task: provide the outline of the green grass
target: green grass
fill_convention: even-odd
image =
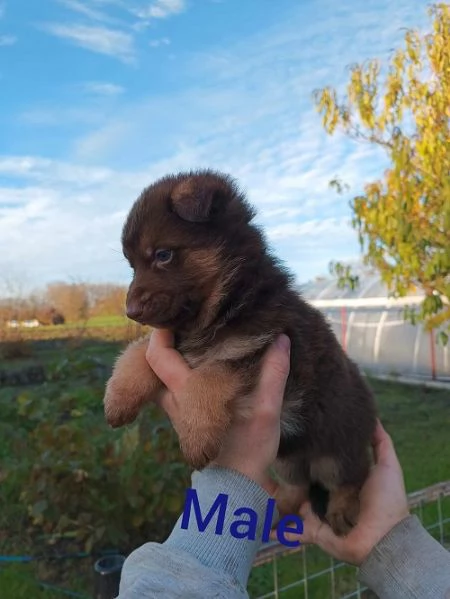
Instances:
[[[85,326],[92,327],[100,327],[117,326],[121,326],[125,325],[130,322],[126,316],[99,316],[90,318],[87,322]]]
[[[407,491],[411,492],[450,478],[450,462],[448,448],[448,432],[450,428],[450,392],[375,380],[371,380],[383,423],[393,438],[404,472]],[[32,457],[27,452],[27,430],[20,426],[17,414],[17,396],[27,390],[38,393],[41,387],[3,387],[0,391],[0,554],[23,554],[35,555],[45,549],[42,541],[28,527],[26,508],[21,501],[19,493],[26,470],[32,467]],[[32,342],[33,354],[26,358],[9,361],[8,368],[19,368],[27,364],[40,363],[49,371],[67,358],[63,379],[46,382],[46,389],[56,396],[69,392],[78,394],[93,387],[100,390],[122,343],[92,339],[77,340],[73,338]],[[2,599],[19,599],[27,597],[50,599],[65,596],[57,591],[39,587],[36,582],[38,578],[92,597],[92,559],[65,563],[63,567],[47,562],[0,567],[0,595]],[[277,559],[280,586],[298,581],[303,576],[304,558],[300,553]],[[255,597],[273,588],[273,565],[268,564],[253,570],[250,580],[250,596]],[[307,571],[309,575],[330,566],[330,559],[315,548],[308,548]],[[330,596],[330,580],[328,575],[311,581],[308,586],[309,597],[313,599],[325,599]],[[346,566],[335,574],[340,593],[350,592],[355,579],[355,569]],[[107,368],[94,383],[84,375],[84,360],[99,359]],[[423,509],[424,521],[430,524],[437,519],[436,506]],[[302,598],[301,587],[282,594],[283,599]],[[450,506],[448,500],[443,504],[450,518]],[[107,326],[105,319],[92,326]],[[12,463],[22,463],[22,468],[11,468]],[[102,418],[100,406],[97,418]],[[450,536],[448,526],[445,533]]]
[[[380,381],[372,381],[372,386],[376,394],[383,424],[392,437],[404,472],[406,488],[409,493],[437,482],[450,479],[450,464],[448,434],[450,427],[450,390],[430,389],[420,386],[394,384]]]
[[[85,328],[126,326],[130,322],[125,315],[121,316],[98,316],[89,318],[87,321],[74,322],[70,322],[59,325],[41,325],[38,330],[65,330]]]
[[[30,575],[32,572],[29,566],[15,565],[0,569],[0,586],[2,599],[15,599],[28,597],[48,599],[60,599],[62,593],[53,591],[43,587],[36,584],[36,579]]]

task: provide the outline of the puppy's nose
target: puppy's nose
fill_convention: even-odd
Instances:
[[[126,310],[127,317],[133,320],[137,318],[142,314],[143,310],[143,306],[141,302],[137,301],[132,301],[127,303]]]

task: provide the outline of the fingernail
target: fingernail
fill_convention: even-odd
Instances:
[[[283,350],[283,351],[290,352],[290,348],[291,344],[290,340],[288,336],[284,334],[283,334],[278,337],[278,338],[276,342],[277,347]]]

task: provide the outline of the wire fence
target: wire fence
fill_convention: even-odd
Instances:
[[[275,542],[265,546],[257,555],[249,582],[249,595],[253,599],[371,599],[377,596],[357,581],[357,569],[327,556],[317,547],[309,546],[290,548]],[[445,547],[450,549],[450,481],[446,481],[413,493],[408,496],[410,510],[417,515],[429,533]]]

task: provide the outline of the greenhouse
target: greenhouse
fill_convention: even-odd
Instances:
[[[373,374],[443,380],[450,380],[450,348],[438,342],[439,330],[427,331],[420,325],[415,326],[404,320],[403,315],[404,307],[418,305],[424,297],[418,292],[396,300],[388,297],[388,290],[377,274],[367,273],[360,276],[359,284],[355,290],[339,288],[336,280],[320,278],[299,287],[302,296],[325,314],[337,337],[351,358],[355,360],[361,368]]]

